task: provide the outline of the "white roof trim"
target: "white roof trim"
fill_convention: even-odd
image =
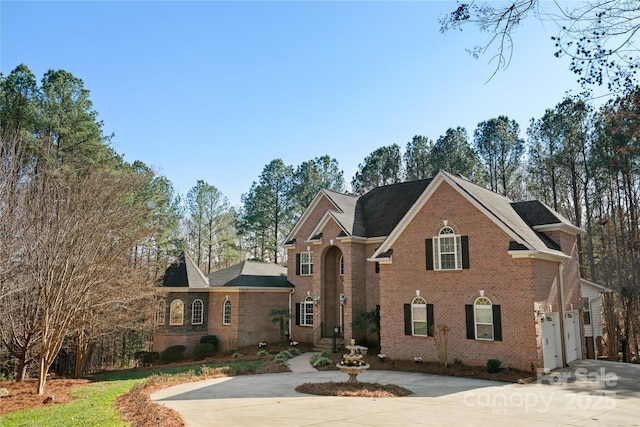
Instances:
[[[322,231],[329,221],[329,220],[333,220],[346,234],[350,234],[343,226],[337,218],[333,215],[332,211],[327,211],[323,216],[316,226],[311,232],[309,236],[305,241],[310,243],[316,241],[311,239],[311,238],[322,232]]]
[[[572,257],[561,252],[552,250],[547,251],[533,250],[511,250],[507,252],[512,258],[517,259],[531,258],[559,262],[564,262],[568,261],[572,259]]]
[[[358,236],[343,236],[341,237],[337,237],[337,240],[347,243],[353,242],[356,243],[367,243],[365,244],[382,243],[388,237],[382,236],[369,238]]]
[[[310,214],[315,208],[323,197],[324,197],[335,207],[337,211],[342,212],[342,211],[335,203],[331,197],[326,193],[324,189],[320,189],[312,201],[306,209],[298,220],[293,228],[285,238],[284,242],[287,242],[291,240],[293,236],[295,236]]]
[[[483,206],[474,198],[461,189],[449,176],[446,172],[440,171],[413,205],[383,243],[374,253],[372,259],[388,250],[430,198],[444,181],[490,219],[500,228],[515,241],[533,251],[533,248],[519,236],[493,213]]]
[[[233,293],[257,291],[264,292],[285,292],[289,293],[296,288],[280,287],[276,288],[270,287],[231,287],[217,286],[219,287],[201,288],[173,287],[157,287],[157,293],[196,293],[200,292],[205,293]]]
[[[602,293],[610,293],[614,291],[611,289],[596,283],[583,278],[580,278],[580,284],[592,287]]]
[[[586,233],[585,230],[567,223],[556,223],[552,224],[548,224],[533,226],[534,230],[542,232],[551,231],[562,231],[574,235],[583,235]]]

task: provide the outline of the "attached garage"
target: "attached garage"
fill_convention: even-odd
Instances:
[[[546,373],[561,366],[561,355],[558,350],[560,347],[558,344],[558,338],[560,334],[558,320],[558,313],[548,313],[541,318],[542,336],[543,362],[544,364],[543,368]]]
[[[581,351],[580,328],[578,316],[578,311],[569,311],[565,313],[564,324],[565,345],[566,359],[566,364],[581,358]]]

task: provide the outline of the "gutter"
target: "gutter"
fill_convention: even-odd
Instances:
[[[288,306],[289,314],[291,314],[292,310],[291,311],[292,305],[292,296],[295,291],[295,288],[289,292],[288,297]],[[289,339],[292,340],[292,335],[291,316],[288,320],[288,331]]]
[[[565,321],[564,290],[564,284],[563,275],[565,262],[559,263],[559,286],[560,312],[559,310],[560,318],[560,323],[561,339],[562,363],[562,367],[567,367],[566,356],[566,349],[565,330],[564,325]]]

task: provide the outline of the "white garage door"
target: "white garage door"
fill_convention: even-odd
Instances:
[[[569,363],[579,358],[578,346],[580,345],[579,335],[578,312],[576,311],[569,311],[565,313],[564,327],[566,354],[566,362]]]
[[[556,334],[558,313],[548,313],[541,319],[542,333],[543,356],[544,370],[546,373],[553,369],[558,368],[561,363],[556,344],[557,338]]]

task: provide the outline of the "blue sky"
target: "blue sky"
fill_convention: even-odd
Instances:
[[[200,179],[216,186],[236,206],[269,161],[278,158],[293,166],[325,154],[337,159],[348,183],[366,156],[379,147],[396,143],[403,148],[417,133],[435,140],[451,127],[465,126],[470,136],[479,122],[504,114],[519,122],[524,134],[531,118],[537,118],[561,101],[567,90],[579,91],[567,59],[554,59],[551,38],[556,28],[533,21],[515,34],[515,50],[510,67],[487,82],[495,69],[488,56],[475,60],[464,51],[484,41],[487,36],[472,28],[442,35],[437,18],[456,7],[453,1],[390,2],[292,1],[271,2],[81,1],[1,1],[0,6],[1,22],[0,69],[5,75],[24,62],[39,80],[48,69],[64,69],[83,80],[107,134],[114,132],[113,147],[128,161],[141,160],[172,181],[177,192],[184,194]]]

